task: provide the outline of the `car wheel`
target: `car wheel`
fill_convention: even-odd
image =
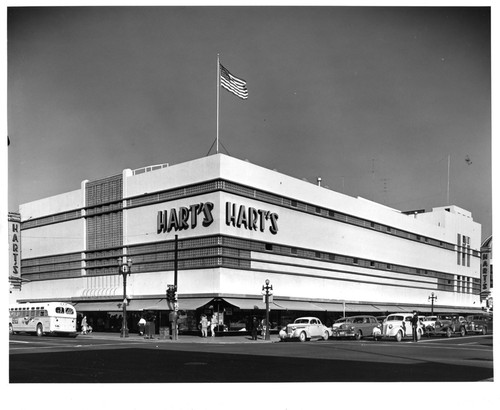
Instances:
[[[446,331],[446,337],[449,338],[452,336],[452,332],[451,328],[447,328]]]
[[[325,331],[323,336],[323,340],[325,340],[325,341],[329,339],[329,335],[328,331]]]
[[[466,331],[465,327],[461,327],[460,330],[460,336],[464,337],[466,335]]]
[[[482,329],[482,335],[486,335],[487,333],[487,329],[488,328],[484,327]]]
[[[36,335],[39,337],[43,336],[43,328],[42,324],[38,324],[36,330]]]
[[[9,334],[12,335],[14,334],[13,328],[12,324],[9,324]]]
[[[401,331],[398,331],[395,337],[395,338],[397,342],[401,342],[401,341],[403,337],[403,335]]]
[[[362,338],[362,334],[361,330],[357,330],[359,331],[355,334],[355,339],[357,340],[361,340]]]
[[[301,332],[299,336],[299,341],[301,342],[305,342],[307,339],[306,334],[305,332]]]

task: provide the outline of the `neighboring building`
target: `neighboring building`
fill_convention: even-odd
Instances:
[[[492,235],[486,239],[481,246],[481,291],[480,295],[483,308],[484,308],[490,312],[493,308],[493,257]]]
[[[481,228],[469,212],[455,206],[435,208],[430,212],[403,212],[360,198],[354,198],[220,153],[173,166],[164,165],[134,170],[124,170],[122,174],[94,181],[83,181],[79,190],[20,205],[22,237],[22,277],[28,280],[18,298],[23,301],[65,300],[75,304],[77,309],[100,323],[98,328],[110,329],[118,322],[123,299],[122,276],[118,273],[117,258],[124,255],[133,258],[132,272],[127,281],[128,311],[133,312],[129,323],[132,331],[138,316],[145,310],[154,312],[160,325],[166,324],[168,306],[165,300],[167,286],[174,283],[175,236],[178,236],[178,292],[182,323],[185,329],[195,329],[201,313],[216,314],[230,329],[251,315],[263,315],[262,285],[269,278],[274,290],[274,299],[271,305],[271,321],[283,324],[298,315],[311,313],[328,323],[340,315],[361,312],[381,314],[412,309],[430,311],[429,295],[435,293],[434,311],[469,313],[480,309],[481,274],[480,267]]]

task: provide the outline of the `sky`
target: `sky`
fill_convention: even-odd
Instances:
[[[219,112],[221,152],[314,183],[321,176],[323,186],[355,197],[360,196],[399,210],[427,209],[453,204],[472,212],[473,220],[482,224],[482,240],[492,233],[492,187],[491,40],[489,8],[415,7],[193,7],[10,7],[7,12],[7,53],[8,211],[18,211],[20,204],[79,189],[81,182],[118,174],[123,170],[163,163],[176,164],[213,154],[217,119],[217,54],[222,64],[233,74],[246,80],[249,96],[245,101],[221,88]]]

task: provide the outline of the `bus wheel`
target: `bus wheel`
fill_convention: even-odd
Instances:
[[[9,324],[9,334],[12,335],[14,334],[13,328],[12,324]]]
[[[42,324],[38,324],[36,330],[36,335],[39,337],[43,336],[43,328]]]

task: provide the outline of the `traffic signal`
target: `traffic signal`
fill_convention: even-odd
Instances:
[[[166,294],[168,303],[169,302],[175,302],[177,298],[176,295],[176,287],[173,285],[169,285],[167,289],[167,293]]]

